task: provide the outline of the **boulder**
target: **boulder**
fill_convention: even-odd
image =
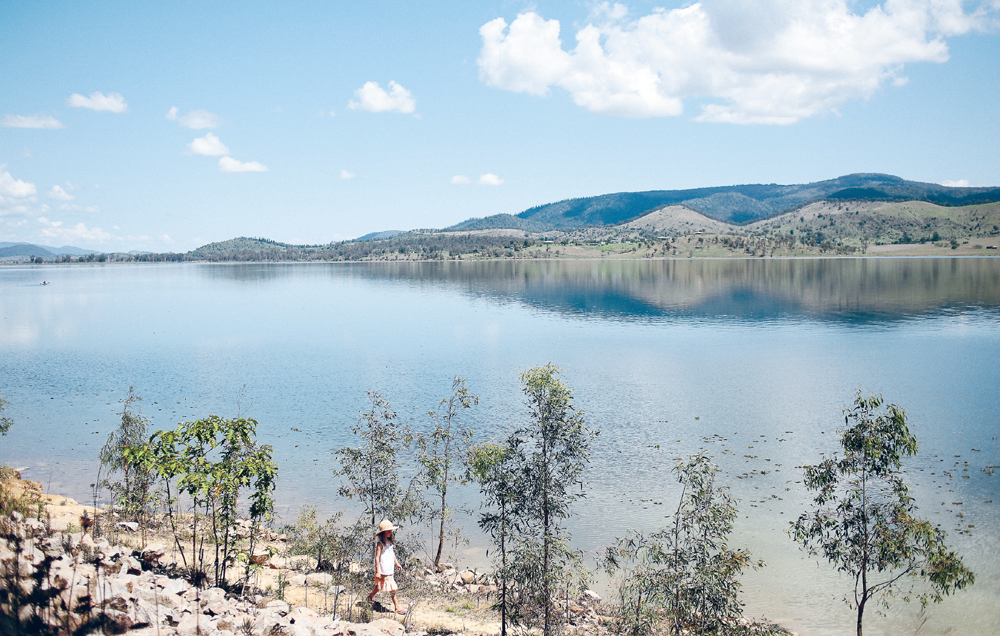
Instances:
[[[200,597],[200,603],[201,607],[205,607],[209,605],[226,599],[226,593],[223,589],[215,587],[216,588],[210,588],[201,592]]]
[[[117,523],[117,527],[122,530],[129,532],[136,532],[139,528],[139,524],[136,522],[120,521]]]
[[[380,618],[367,624],[371,627],[377,629],[390,636],[402,636],[405,631],[405,626],[401,623],[395,620],[386,618]]]
[[[283,616],[288,614],[290,610],[288,603],[280,600],[272,600],[267,603],[263,608],[267,610],[272,610],[277,613]]]
[[[255,550],[250,558],[252,563],[256,565],[263,565],[268,562],[270,557],[270,553],[266,550]]]
[[[162,585],[162,595],[177,595],[185,592],[191,587],[184,579],[168,579],[168,581]]]
[[[471,570],[466,570],[461,573],[461,579],[463,583],[467,585],[475,582],[476,578],[475,572]]]
[[[331,586],[333,578],[331,574],[327,573],[314,573],[306,576],[305,579],[307,585],[315,587]]]

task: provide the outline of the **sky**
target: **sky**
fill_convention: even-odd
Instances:
[[[244,2],[0,2],[0,240],[113,251],[185,252],[213,241],[248,235],[297,244],[325,244],[376,231],[447,227],[469,218],[511,213],[558,200],[616,192],[673,189],[752,183],[806,183],[858,172],[877,172],[946,185],[1000,186],[1000,0],[723,0],[611,3],[554,0],[482,2]]]

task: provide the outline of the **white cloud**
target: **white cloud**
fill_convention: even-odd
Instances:
[[[0,196],[7,196],[17,198],[25,198],[35,196],[37,192],[36,186],[32,183],[21,180],[15,180],[9,172],[5,170],[6,166],[0,163]]]
[[[81,222],[72,227],[62,227],[62,221],[49,221],[43,217],[39,217],[39,222],[46,226],[40,231],[44,237],[69,243],[79,241],[95,241],[102,242],[107,240],[113,238],[111,234],[106,232],[100,228],[87,228],[85,224]]]
[[[970,187],[970,182],[966,179],[962,179],[955,181],[946,180],[939,184],[948,187]]]
[[[169,120],[176,121],[180,125],[188,128],[197,130],[218,128],[222,122],[221,118],[213,113],[199,109],[188,112],[180,116],[177,106],[171,108],[164,117]]]
[[[122,95],[118,93],[111,93],[107,95],[95,91],[88,97],[75,93],[65,100],[70,107],[85,108],[97,111],[106,111],[114,113],[122,113],[127,112],[128,107]]]
[[[454,175],[450,180],[451,185],[468,185],[471,181],[469,177],[462,175]]]
[[[53,185],[48,194],[49,198],[62,201],[70,201],[76,199],[76,196],[67,193],[61,186]]]
[[[389,112],[412,113],[415,109],[415,101],[409,91],[394,81],[388,83],[388,91],[382,89],[377,82],[369,81],[354,92],[359,101],[350,100],[348,104],[348,108],[357,110],[358,109],[370,112]]]
[[[886,83],[904,83],[903,64],[914,62],[945,62],[949,56],[944,37],[988,27],[988,14],[999,7],[966,13],[960,0],[888,0],[865,10],[849,0],[707,0],[672,10],[659,9],[633,20],[622,5],[599,4],[589,24],[575,32],[576,46],[564,51],[558,20],[546,20],[534,12],[522,13],[509,25],[500,17],[480,27],[483,44],[478,60],[481,81],[496,88],[545,97],[554,86],[566,90],[577,105],[595,113],[631,117],[681,115],[685,99],[707,98],[716,102],[705,105],[697,120],[738,123],[786,124],[823,113],[833,112],[846,101],[869,98]]]
[[[345,169],[342,169],[340,173],[340,178],[346,180],[352,179],[356,177],[356,174],[352,172]]]
[[[248,172],[267,172],[268,168],[256,161],[246,162],[239,161],[228,156],[224,156],[219,159],[219,167],[220,171],[229,173]]]
[[[210,132],[203,137],[194,139],[188,146],[190,153],[203,156],[218,156],[230,154],[230,150],[221,141],[217,136]]]
[[[15,155],[24,158],[33,159],[34,155],[32,151],[28,148],[24,148],[24,149]]]
[[[64,203],[57,208],[62,211],[69,211],[82,212],[95,213],[100,212],[100,206],[86,206],[86,207],[74,204]]]
[[[64,124],[51,115],[44,115],[40,114],[23,116],[21,115],[13,115],[7,114],[0,122],[0,126],[15,128],[50,129],[66,128]]]
[[[477,181],[478,185],[494,186],[498,186],[504,183],[504,180],[500,178],[496,175],[491,173],[487,173],[482,175],[481,175]]]

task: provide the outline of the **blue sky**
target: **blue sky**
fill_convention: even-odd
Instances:
[[[893,0],[880,3],[839,0],[720,0],[623,4],[539,0],[535,2],[211,2],[8,2],[0,4],[0,239],[102,250],[187,251],[205,243],[246,235],[297,243],[326,243],[384,229],[443,228],[471,217],[522,211],[531,206],[568,198],[615,192],[752,183],[802,183],[858,172],[883,172],[925,182],[1000,186],[1000,0]]]

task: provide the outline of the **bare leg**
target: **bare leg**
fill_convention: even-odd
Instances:
[[[397,614],[405,614],[405,612],[401,610],[398,602],[396,596],[396,590],[391,591],[391,596],[394,607]]]

